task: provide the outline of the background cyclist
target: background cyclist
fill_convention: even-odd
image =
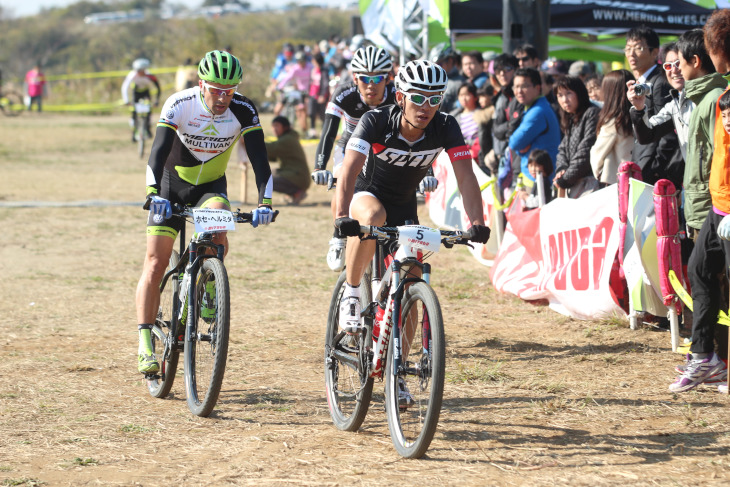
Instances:
[[[484,225],[483,209],[480,189],[472,169],[472,160],[458,124],[455,118],[438,110],[448,81],[446,73],[440,66],[428,61],[419,60],[410,62],[400,68],[396,80],[396,104],[365,113],[349,140],[337,184],[335,225],[343,235],[354,237],[358,236],[360,225],[394,226],[403,225],[408,219],[418,223],[416,193],[420,183],[441,151],[446,150],[451,160],[465,209],[473,228],[474,241],[486,244],[491,230]],[[359,283],[375,252],[375,241],[350,238],[347,244],[347,281],[340,308],[340,327],[347,332],[356,331],[360,320]]]
[[[350,63],[351,81],[338,87],[331,97],[326,109],[322,132],[315,156],[315,169],[311,177],[317,185],[327,185],[329,190],[332,186],[334,179],[338,175],[343,159],[346,145],[360,118],[371,109],[395,103],[395,88],[391,80],[392,61],[390,55],[385,49],[372,46],[367,46],[356,50]],[[333,237],[330,241],[327,257],[327,263],[332,270],[339,272],[344,267],[345,259],[344,253],[346,241],[336,228]],[[334,160],[332,172],[326,170],[327,163],[332,153],[340,123],[343,118],[346,124],[334,150]],[[336,210],[333,199],[332,206],[333,218]]]
[[[150,60],[143,58],[139,58],[133,61],[132,70],[128,73],[123,82],[121,87],[123,103],[132,106],[130,124],[134,129],[134,121],[136,117],[136,112],[134,104],[142,100],[149,100],[155,107],[159,105],[161,91],[158,79],[146,70],[150,65]],[[150,122],[150,112],[145,116],[144,126],[147,137],[151,137]],[[155,91],[155,100],[152,102],[151,90]],[[132,141],[135,142],[136,134],[132,133]],[[129,96],[130,88],[133,93],[131,101]]]
[[[145,206],[150,208],[147,224],[147,247],[143,270],[136,292],[136,302],[139,336],[138,369],[140,373],[152,373],[159,370],[159,364],[151,349],[150,328],[157,314],[160,299],[159,286],[173,248],[174,240],[186,221],[171,215],[171,202],[201,207],[230,209],[225,172],[232,148],[240,138],[244,139],[250,161],[255,173],[259,205],[254,211],[253,226],[270,223],[273,215],[271,210],[272,180],[263,133],[257,110],[252,101],[236,91],[243,74],[239,59],[227,52],[215,50],[206,54],[198,66],[199,85],[176,93],[169,97],[163,106],[148,164],[146,177],[147,199]],[[226,233],[218,233],[214,239],[215,243],[227,246]]]

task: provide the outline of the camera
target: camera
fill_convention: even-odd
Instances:
[[[645,83],[638,83],[634,85],[634,92],[636,96],[650,96],[652,91],[651,86],[651,84]]]

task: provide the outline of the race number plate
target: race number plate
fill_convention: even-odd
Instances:
[[[433,229],[428,227],[416,225],[397,226],[399,233],[398,241],[401,246],[408,246],[426,251],[437,252],[440,250],[441,240],[441,234],[439,230]]]
[[[145,114],[150,112],[151,108],[149,104],[143,103],[135,103],[135,111],[139,114]]]
[[[207,232],[235,231],[235,221],[232,212],[228,210],[221,209],[199,208],[193,209],[193,219],[196,232],[200,233]]]

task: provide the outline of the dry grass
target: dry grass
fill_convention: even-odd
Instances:
[[[727,485],[730,478],[728,398],[707,387],[676,396],[666,390],[681,356],[670,354],[668,334],[646,330],[630,331],[624,322],[578,322],[494,292],[485,269],[460,248],[433,256],[433,283],[441,301],[447,328],[447,382],[440,426],[426,458],[408,462],[397,457],[388,436],[380,384],[363,429],[356,434],[337,431],[331,424],[323,391],[322,341],[330,291],[335,278],[323,262],[331,226],[328,193],[314,188],[301,207],[283,207],[279,222],[265,229],[241,228],[230,236],[231,250],[227,263],[233,291],[231,347],[223,390],[213,415],[203,420],[188,412],[180,375],[168,400],[151,399],[135,369],[136,337],[134,294],[144,251],[144,213],[140,210],[145,162],[136,158],[125,119],[34,115],[0,119],[0,202],[99,200],[136,203],[132,206],[36,208],[0,208],[4,239],[0,252],[0,330],[0,485],[371,485],[377,482],[434,485],[698,485]],[[231,168],[228,191],[237,199],[239,171]]]

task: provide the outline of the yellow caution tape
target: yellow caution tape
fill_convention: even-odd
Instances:
[[[693,301],[689,293],[684,288],[680,282],[674,271],[670,269],[668,275],[671,284],[674,290],[685,305],[693,312]],[[730,326],[730,318],[724,311],[720,310],[718,317],[718,324],[721,324],[725,326]]]

